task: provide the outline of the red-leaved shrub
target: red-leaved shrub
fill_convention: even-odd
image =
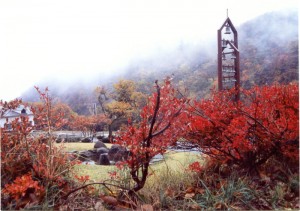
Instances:
[[[242,97],[240,102],[232,101],[233,91],[214,92],[212,98],[199,101],[194,101],[189,110],[192,115],[190,120],[188,132],[186,138],[192,142],[198,145],[201,152],[209,155],[214,158],[224,162],[230,162],[238,165],[244,168],[255,169],[266,162],[269,158],[276,157],[282,160],[293,161],[296,167],[299,162],[299,85],[291,84],[289,85],[278,85],[259,87],[255,87],[249,90],[242,90]]]
[[[11,130],[6,130],[6,128],[0,128],[1,140],[1,209],[14,209],[29,208],[32,206],[41,206],[45,203],[56,203],[62,195],[69,191],[72,187],[72,183],[70,179],[70,173],[77,160],[69,161],[67,154],[63,152],[63,149],[54,145],[54,139],[51,131],[55,129],[54,125],[61,125],[62,117],[56,116],[56,124],[52,123],[51,112],[51,100],[48,94],[48,89],[43,92],[38,90],[44,106],[42,111],[35,113],[35,118],[40,120],[47,132],[37,135],[32,132],[33,128],[30,124],[26,115],[22,115],[11,122]],[[8,103],[1,101],[1,114],[10,109],[16,108],[23,102],[20,100],[15,100]]]

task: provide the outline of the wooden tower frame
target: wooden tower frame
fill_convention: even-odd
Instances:
[[[221,90],[235,88],[236,92],[235,100],[238,101],[240,98],[240,57],[238,47],[238,35],[237,31],[228,16],[225,21],[218,31],[218,88],[221,92]],[[233,32],[233,36],[230,41],[226,36],[231,34]],[[227,62],[227,55],[231,54],[230,62]]]

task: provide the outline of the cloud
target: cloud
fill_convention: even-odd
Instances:
[[[80,1],[76,0],[60,1],[43,1],[37,0],[31,1],[14,0],[0,2],[0,68],[1,72],[0,85],[0,98],[9,100],[20,95],[25,90],[44,78],[57,78],[61,80],[88,80],[100,72],[105,77],[117,73],[133,59],[146,57],[154,55],[166,49],[170,49],[180,42],[198,43],[204,42],[208,39],[215,39],[217,30],[226,18],[226,9],[229,8],[229,15],[234,24],[238,26],[244,22],[256,16],[272,10],[298,6],[298,1],[294,0],[234,1],[230,0],[224,1],[211,0],[207,1],[160,1],[156,0],[146,1],[113,0],[109,1]]]

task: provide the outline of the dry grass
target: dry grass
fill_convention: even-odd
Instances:
[[[177,153],[171,152],[173,153],[169,153],[165,156],[165,160],[151,165],[151,172],[156,174],[160,174],[160,171],[164,171],[164,169],[183,171],[189,163],[190,163],[197,159],[200,159],[200,156],[198,154],[187,152],[181,152]],[[92,180],[98,181],[102,181],[106,179],[108,179],[109,175],[108,173],[112,171],[116,171],[118,169],[114,166],[93,165],[89,165],[81,164],[76,166],[76,169],[79,175],[89,175]]]
[[[194,181],[193,173],[186,171],[189,164],[195,161],[202,161],[201,156],[197,154],[190,152],[181,152],[177,153],[171,152],[166,154],[165,161],[156,164],[151,166],[150,176],[149,177],[144,188],[139,193],[144,204],[145,203],[152,204],[155,209],[170,209],[175,210],[182,207],[183,202],[175,200],[175,199],[183,194],[187,187],[191,187]]]
[[[160,174],[158,172],[167,168],[171,170],[173,169],[181,171],[185,169],[187,165],[195,160],[201,160],[201,156],[193,152],[178,152],[170,151],[164,155],[165,160],[159,162],[151,165],[151,169],[152,173]],[[81,165],[76,165],[75,169],[78,175],[89,175],[92,180],[97,181],[101,181],[105,180],[109,178],[109,174],[108,173],[112,171],[116,171],[116,166],[108,166],[84,164],[79,164]],[[93,149],[95,143],[54,143],[58,146],[63,146],[65,151],[81,151],[86,150]],[[106,144],[107,147],[110,148],[112,144]]]
[[[96,182],[100,182],[109,179],[109,172],[115,171],[118,169],[114,166],[108,166],[98,165],[84,164],[80,164],[75,166],[75,170],[78,176],[83,176],[87,175],[89,176],[91,181]]]
[[[194,152],[182,152],[168,151],[164,156],[165,158],[166,159],[154,165],[152,165],[152,167],[154,170],[158,170],[166,168],[178,170],[178,169],[182,170],[186,168],[188,164],[189,164],[197,160],[198,161],[203,161],[203,157],[199,154]]]
[[[165,154],[165,160],[159,162],[151,165],[152,172],[158,172],[163,169],[167,168],[172,169],[178,169],[183,170],[186,166],[185,164],[193,161],[196,159],[200,159],[200,156],[198,154],[191,152],[173,152],[171,151]],[[108,166],[84,164],[80,164],[75,166],[76,172],[80,175],[90,175],[91,180],[98,181],[105,180],[109,178],[109,174],[108,173],[112,171],[116,171],[116,166]],[[95,143],[56,143],[57,146],[63,146],[65,151],[81,151],[86,150],[93,149]],[[106,144],[107,147],[110,148],[112,144]]]
[[[248,175],[243,174],[239,169],[231,168],[227,171],[228,167],[224,168],[207,167],[201,172],[197,174],[186,170],[189,164],[195,161],[199,161],[205,164],[205,157],[193,152],[179,152],[169,151],[164,155],[165,159],[150,166],[149,176],[145,186],[139,193],[139,204],[150,204],[154,209],[161,210],[179,210],[202,209],[209,210],[222,209],[226,210],[257,209],[269,209],[298,208],[297,200],[299,199],[299,194],[292,193],[299,189],[299,174],[294,174],[284,183],[277,181],[267,181]],[[99,182],[110,179],[108,172],[117,171],[120,177],[115,182],[116,184],[127,187],[133,184],[130,178],[129,169],[119,170],[114,166],[86,165],[77,165],[76,168],[78,175],[89,175],[92,182]],[[98,186],[98,193],[111,194],[105,192],[105,188]],[[92,143],[82,144],[90,147]],[[290,196],[293,197],[288,201],[285,199]],[[69,149],[73,148],[69,145]]]

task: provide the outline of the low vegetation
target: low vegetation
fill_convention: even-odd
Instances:
[[[38,136],[31,136],[32,129],[25,115],[12,122],[12,131],[1,130],[1,209],[41,209],[86,210],[90,209],[103,210],[107,209],[178,210],[234,210],[299,209],[299,88],[296,84],[258,87],[243,91],[242,101],[236,102],[232,101],[232,91],[214,93],[209,100],[192,100],[185,98],[172,84],[168,78],[162,85],[156,83],[154,92],[138,115],[126,122],[115,135],[114,144],[118,144],[128,150],[129,158],[112,166],[89,165],[80,163],[66,152],[73,150],[79,151],[93,148],[93,143],[54,143],[53,131],[66,127],[66,123],[71,120],[64,118],[62,111],[52,112],[51,100],[47,90],[39,92],[43,106],[38,107],[36,115],[40,130],[46,131]],[[185,141],[197,147],[198,152],[175,152],[168,149],[176,144],[177,140],[184,137]],[[8,103],[1,102],[1,112],[17,107],[22,101],[16,100]],[[152,164],[151,160],[158,155],[165,157],[162,161]],[[95,126],[94,121],[91,117],[92,125],[84,123],[93,133]]]

